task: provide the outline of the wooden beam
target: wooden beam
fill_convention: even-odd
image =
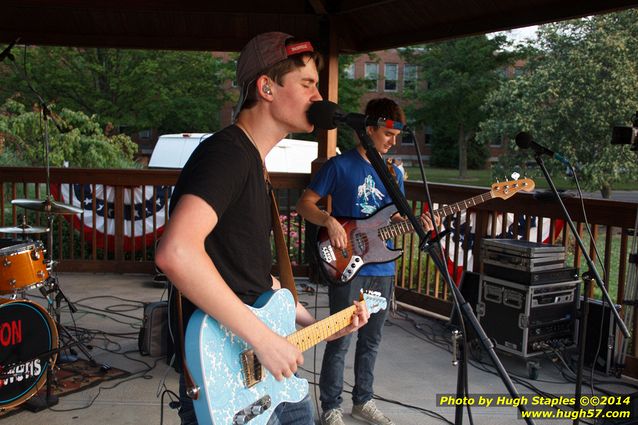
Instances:
[[[339,67],[338,53],[339,49],[336,27],[333,23],[331,18],[328,18],[321,31],[322,44],[324,47],[323,53],[325,63],[324,67],[320,73],[320,92],[323,98],[334,102],[338,102],[338,89]],[[328,159],[336,154],[337,138],[337,130],[317,130],[318,154],[318,158],[312,164],[312,172],[313,176],[323,164]]]

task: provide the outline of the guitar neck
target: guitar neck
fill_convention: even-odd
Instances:
[[[289,342],[298,347],[301,351],[305,351],[319,343],[347,326],[351,323],[353,315],[357,308],[354,305],[339,312],[291,334],[286,338]]]
[[[458,212],[485,202],[493,198],[491,191],[480,195],[434,210],[433,213],[436,218],[443,218],[454,213]],[[392,223],[382,227],[378,231],[379,237],[384,240],[388,240],[397,236],[413,232],[414,228],[409,220],[405,220],[400,222]]]

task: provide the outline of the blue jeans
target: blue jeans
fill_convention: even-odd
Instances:
[[[268,422],[268,425],[314,425],[314,406],[308,394],[304,399],[297,403],[282,403],[276,408]],[[178,413],[181,420],[181,425],[198,425],[194,409],[193,402],[186,394],[186,387],[183,374],[180,374],[179,384],[180,406]]]
[[[374,368],[379,346],[381,341],[383,327],[388,314],[389,308],[372,315],[367,324],[358,330],[354,365],[355,381],[352,397],[354,404],[362,404],[372,399],[373,394]],[[342,396],[344,377],[345,360],[352,336],[351,334],[327,343],[323,358],[319,387],[322,410],[325,411],[340,407],[343,400]],[[394,289],[394,276],[357,276],[349,284],[342,286],[333,285],[329,286],[329,295],[330,313],[334,314],[352,305],[353,300],[359,300],[359,289],[378,291],[386,298],[389,307]]]

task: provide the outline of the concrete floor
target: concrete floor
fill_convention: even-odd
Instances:
[[[161,396],[164,388],[178,392],[177,374],[161,359],[140,356],[137,350],[137,336],[142,316],[142,302],[158,301],[165,296],[163,286],[154,283],[151,276],[142,275],[82,274],[60,274],[59,285],[64,293],[79,309],[72,317],[67,308],[62,311],[61,323],[69,327],[74,319],[78,327],[95,330],[92,355],[96,360],[132,372],[129,378],[103,383],[99,386],[60,398],[58,405],[37,413],[24,410],[2,419],[2,425],[46,424],[51,425],[136,424],[179,424],[177,413],[168,407],[169,395]],[[437,395],[456,393],[457,368],[453,366],[449,346],[449,331],[443,322],[399,310],[392,313],[385,330],[376,369],[375,392],[386,401],[377,400],[377,405],[399,425],[454,423],[454,407],[437,407]],[[566,382],[559,372],[559,363],[547,358],[539,359],[541,368],[537,380],[527,379],[526,362],[520,357],[498,354],[520,393],[531,399],[533,392],[520,383],[525,382],[545,392],[573,397],[574,385]],[[491,398],[507,392],[500,378],[491,372],[492,368],[473,359],[469,368],[469,393],[473,396],[486,395]],[[474,424],[502,424],[523,423],[514,407],[475,407],[472,411]],[[311,382],[317,381],[324,344],[306,352],[303,376]],[[300,291],[300,300],[306,303],[312,313],[317,305],[317,316],[324,317],[327,312],[326,287],[320,287],[317,296],[305,291]],[[608,382],[604,387],[627,395],[636,391],[635,381],[604,376],[596,378]],[[346,424],[362,424],[349,416],[351,405],[350,396],[345,393]],[[352,368],[353,363],[351,352],[346,372],[346,389],[353,383]],[[537,420],[537,424],[564,425],[572,420]],[[38,302],[39,290],[26,293],[31,301]],[[312,384],[310,393],[318,399],[318,390]],[[583,388],[583,394],[590,394],[590,388]],[[463,421],[470,423],[466,414]]]

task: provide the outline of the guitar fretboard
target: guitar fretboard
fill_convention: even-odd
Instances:
[[[342,329],[348,326],[351,322],[352,316],[357,309],[354,305],[337,313],[306,327],[287,336],[287,340],[294,345],[298,347],[301,351],[305,351]]]
[[[486,193],[464,200],[454,204],[448,205],[433,211],[434,216],[443,218],[447,216],[487,201],[493,198],[491,191]],[[378,235],[383,240],[388,240],[400,235],[413,232],[414,229],[410,221],[406,220],[399,222],[393,223],[383,226],[378,229]]]

